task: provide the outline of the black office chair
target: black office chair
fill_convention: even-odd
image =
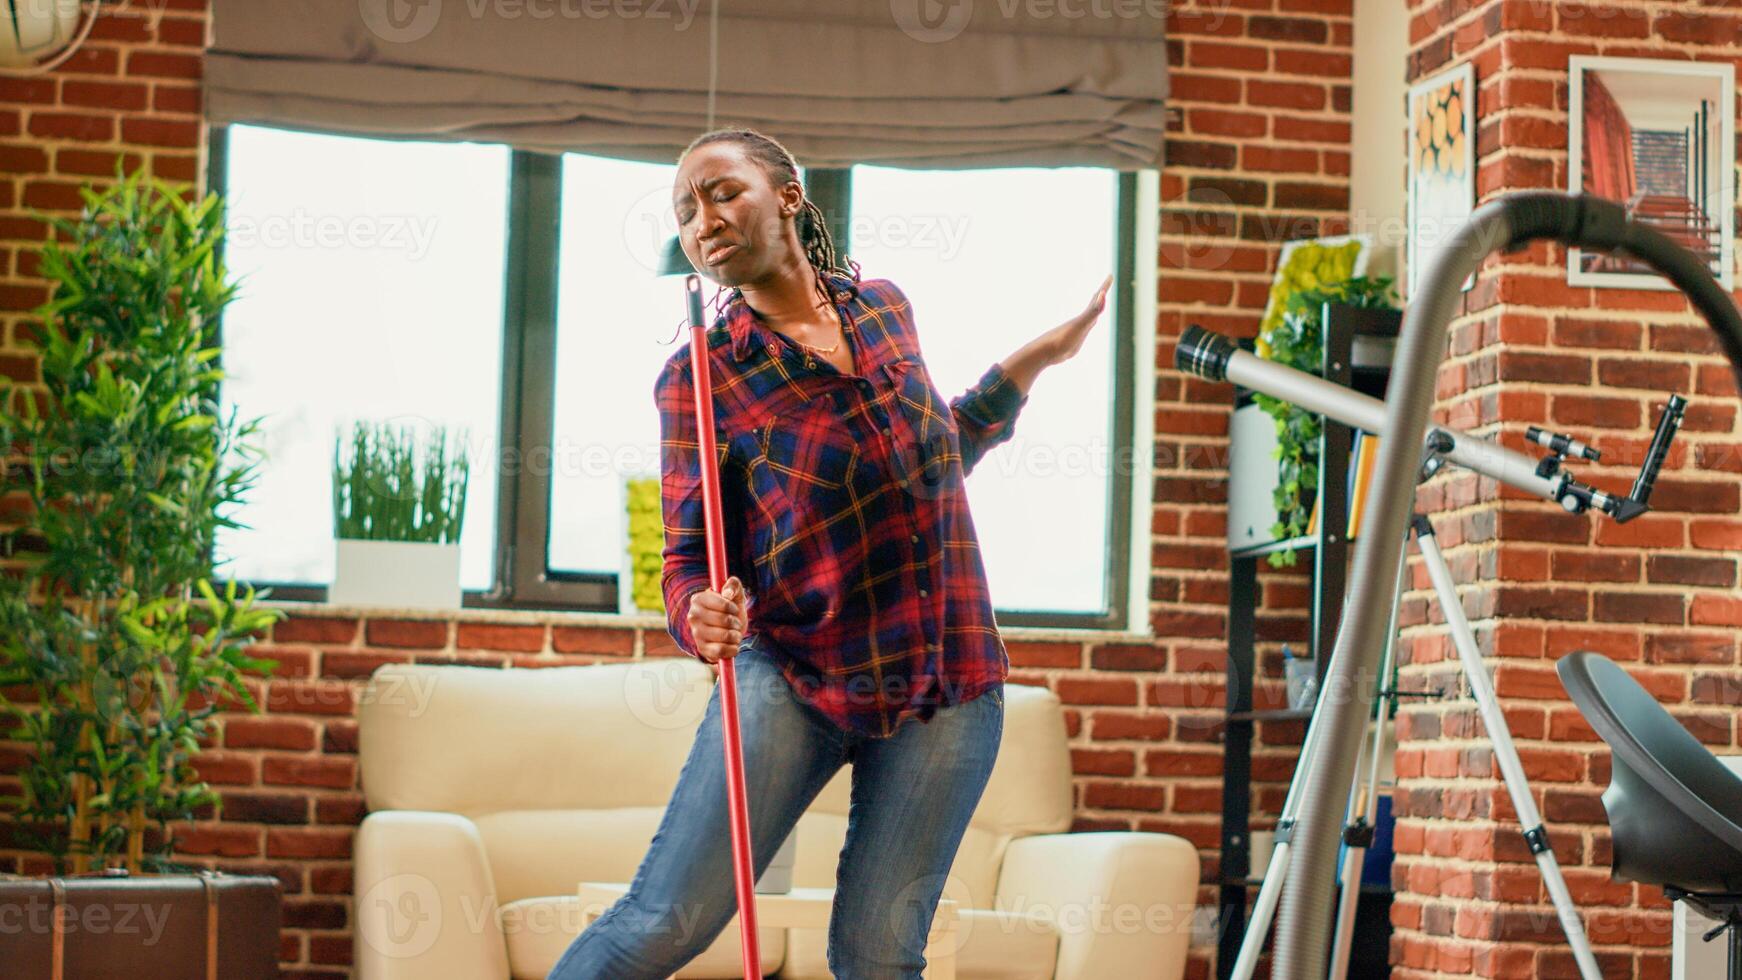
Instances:
[[[1615,879],[1662,886],[1670,900],[1683,900],[1722,924],[1704,936],[1707,941],[1728,929],[1728,978],[1742,980],[1742,779],[1717,759],[1636,682],[1611,660],[1591,652],[1574,652],[1559,660],[1556,671],[1576,706],[1612,751],[1612,779],[1602,798],[1612,829],[1612,875]]]

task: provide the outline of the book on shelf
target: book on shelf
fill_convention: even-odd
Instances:
[[[1364,513],[1366,493],[1371,483],[1376,459],[1377,437],[1365,431],[1356,429],[1354,433],[1349,458],[1350,462],[1344,473],[1345,496],[1348,518],[1346,534],[1352,540],[1358,533]],[[1323,505],[1323,494],[1319,493],[1315,499],[1304,534],[1310,538],[1317,533]]]
[[[1368,490],[1371,484],[1377,454],[1378,436],[1364,431],[1357,431],[1348,474],[1348,524],[1345,535],[1352,541],[1359,533],[1366,508]]]

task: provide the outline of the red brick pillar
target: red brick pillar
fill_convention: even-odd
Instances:
[[[1599,798],[1609,779],[1609,754],[1570,704],[1554,672],[1555,659],[1575,649],[1597,650],[1619,661],[1716,752],[1735,751],[1739,542],[1737,399],[1727,365],[1679,293],[1567,286],[1565,249],[1539,243],[1516,255],[1488,260],[1452,326],[1450,348],[1440,374],[1435,418],[1528,452],[1523,433],[1532,424],[1574,433],[1604,451],[1603,464],[1577,463],[1581,478],[1613,492],[1629,489],[1668,392],[1684,393],[1693,402],[1652,501],[1654,513],[1625,525],[1559,508],[1463,472],[1446,472],[1424,488],[1420,504],[1433,519],[1509,720],[1532,791],[1607,977],[1667,977],[1671,916],[1659,889],[1609,881],[1609,834]],[[1393,957],[1397,977],[1575,977],[1576,969],[1516,819],[1418,558],[1403,615],[1403,688],[1455,691],[1454,698],[1408,705],[1400,712]],[[1573,53],[1735,62],[1742,19],[1699,4],[1583,4],[1494,0],[1476,3],[1412,3],[1410,79],[1468,60],[1476,65],[1479,203],[1512,191],[1567,188],[1567,60]]]

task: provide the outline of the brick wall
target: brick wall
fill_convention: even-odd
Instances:
[[[1223,546],[1228,388],[1188,380],[1171,369],[1174,337],[1190,322],[1241,337],[1254,336],[1281,241],[1348,230],[1352,0],[1216,0],[1177,3],[1169,20],[1174,103],[1181,111],[1169,134],[1161,213],[1152,602],[1155,644],[1011,641],[1014,681],[1048,685],[1065,700],[1077,780],[1077,829],[1139,829],[1180,833],[1204,852],[1206,882],[1216,875],[1226,588]],[[359,620],[308,609],[277,627],[257,651],[282,662],[276,674],[250,682],[267,714],[230,713],[197,764],[225,799],[224,816],[182,827],[180,857],[193,863],[277,874],[286,887],[285,976],[292,978],[343,977],[351,958],[349,848],[363,811],[355,764],[354,705],[364,677],[383,662],[464,662],[494,667],[581,664],[672,653],[663,632],[579,627],[549,622]],[[0,369],[27,382],[37,375],[17,343],[28,310],[46,298],[27,253],[46,233],[23,209],[77,210],[76,186],[111,175],[115,158],[182,181],[203,176],[206,134],[198,119],[199,52],[205,29],[204,0],[152,0],[163,17],[108,16],[74,61],[44,80],[0,80]],[[1279,643],[1305,641],[1305,565],[1298,570],[1264,573],[1260,637],[1270,676],[1259,686],[1260,703],[1280,703]],[[1298,724],[1260,730],[1258,814],[1277,811],[1300,732]],[[5,847],[0,836],[0,869],[40,873],[42,859]],[[0,774],[18,765],[17,751],[0,742]],[[1190,975],[1206,975],[1209,950],[1198,949]],[[1202,905],[1214,908],[1215,894],[1206,886]],[[0,793],[17,789],[0,775]]]
[[[1192,323],[1235,337],[1255,337],[1282,241],[1349,231],[1353,0],[1215,0],[1178,4],[1170,21],[1171,100],[1183,117],[1170,131],[1162,180],[1153,543],[1152,620],[1158,640],[1138,676],[1120,680],[1109,657],[1065,664],[1089,672],[1024,670],[1026,677],[1045,678],[1084,716],[1075,762],[1082,788],[1080,828],[1157,830],[1183,835],[1204,854],[1200,909],[1216,909],[1228,588],[1226,550],[1227,434],[1232,388],[1187,377],[1171,369],[1176,337]],[[1257,652],[1263,669],[1253,696],[1259,708],[1283,707],[1280,646],[1286,640],[1298,651],[1308,644],[1309,552],[1296,567],[1278,571],[1261,562]],[[1253,827],[1273,825],[1303,730],[1300,723],[1260,723],[1253,748]],[[1193,950],[1193,976],[1209,973],[1212,948]]]
[[[1568,431],[1604,450],[1602,465],[1577,464],[1582,479],[1624,493],[1631,484],[1668,391],[1692,398],[1685,425],[1652,500],[1655,513],[1629,523],[1561,513],[1555,505],[1460,474],[1443,475],[1422,494],[1490,665],[1536,799],[1607,977],[1667,977],[1671,920],[1660,890],[1608,881],[1609,833],[1599,798],[1608,778],[1608,754],[1569,703],[1554,672],[1554,659],[1575,649],[1593,649],[1619,660],[1715,751],[1736,751],[1737,659],[1736,547],[1742,542],[1738,489],[1737,401],[1727,366],[1677,293],[1568,287],[1564,249],[1538,243],[1519,255],[1486,263],[1452,328],[1450,353],[1440,373],[1436,418],[1521,449],[1530,423]],[[1577,976],[1533,862],[1518,835],[1517,823],[1431,597],[1425,570],[1416,562],[1404,610],[1404,688],[1451,690],[1460,696],[1404,708],[1399,728],[1393,963],[1398,978]],[[1469,3],[1412,2],[1410,73],[1414,79],[1467,59],[1474,62],[1478,86],[1478,194],[1482,201],[1507,191],[1566,188],[1567,57],[1577,53],[1735,62],[1741,19],[1694,3],[1584,4],[1492,0]]]

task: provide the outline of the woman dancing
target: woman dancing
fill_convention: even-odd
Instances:
[[[671,634],[683,650],[711,665],[734,656],[752,847],[758,878],[812,800],[843,764],[852,764],[851,807],[830,922],[826,960],[837,980],[906,980],[921,976],[927,933],[961,839],[990,775],[1001,742],[1007,657],[996,623],[962,480],[989,449],[1009,438],[1033,381],[1044,368],[1075,356],[1104,308],[1109,276],[1084,310],[996,363],[966,392],[946,403],[930,381],[906,296],[889,280],[860,281],[856,262],[842,268],[821,211],[805,197],[796,162],[780,143],[755,131],[731,128],[701,135],[680,156],[673,201],[683,249],[696,270],[731,291],[708,337],[729,577],[719,593],[709,587],[690,353],[675,353],[658,377],[665,535],[663,586]],[[736,913],[718,691],[716,687],[659,828],[627,892],[569,946],[549,980],[662,980],[709,946]]]

